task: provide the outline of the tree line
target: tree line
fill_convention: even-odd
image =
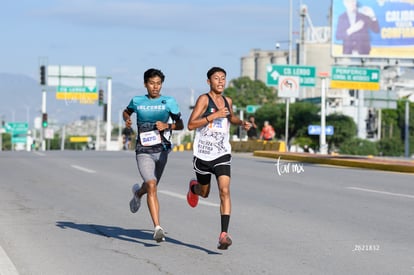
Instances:
[[[352,117],[337,113],[331,114],[326,116],[326,125],[332,125],[334,128],[334,135],[325,137],[330,151],[342,154],[363,155],[404,156],[405,124],[405,101],[400,99],[397,103],[397,109],[383,109],[382,114],[380,140],[376,141],[372,141],[365,139],[361,139],[357,137],[357,126]],[[254,113],[259,132],[265,121],[268,121],[276,129],[276,139],[285,140],[286,115],[286,105],[277,95],[276,89],[268,86],[260,80],[252,80],[248,77],[241,77],[236,79],[231,80],[224,94],[233,98],[233,104],[239,108],[244,108],[248,105],[258,105],[262,106]],[[319,150],[319,135],[308,135],[308,125],[320,125],[320,104],[303,101],[297,101],[289,105],[288,141],[288,145],[308,146],[316,151]],[[413,152],[414,142],[413,138],[414,130],[414,115],[409,117],[410,156]],[[411,114],[414,114],[414,106],[411,102],[409,106]]]

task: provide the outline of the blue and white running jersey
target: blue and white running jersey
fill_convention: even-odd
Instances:
[[[136,120],[138,134],[137,137],[137,143],[136,150],[140,152],[153,153],[161,151],[161,150],[170,149],[171,145],[169,141],[169,133],[165,133],[168,131],[162,131],[161,133],[156,130],[155,124],[158,120],[165,123],[169,122],[170,116],[173,121],[176,121],[180,119],[181,115],[178,104],[173,97],[165,96],[161,96],[157,98],[149,98],[147,94],[142,96],[136,96],[132,98],[127,108],[130,111],[135,113],[137,121]]]
[[[171,116],[173,120],[179,119],[181,115],[180,112],[179,107],[176,101],[173,97],[166,96],[162,96],[153,99],[148,97],[146,94],[142,96],[136,96],[132,98],[127,108],[131,110],[136,113],[137,124],[148,123],[154,123],[157,121],[168,122],[169,117]]]

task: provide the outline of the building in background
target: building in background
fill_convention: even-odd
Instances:
[[[405,55],[404,46],[414,47],[414,38],[399,39],[400,43],[392,49],[393,56],[386,58],[380,51],[379,39],[374,41],[372,56],[367,55],[363,56],[359,55],[351,56],[339,53],[339,43],[331,29],[336,28],[337,16],[332,19],[331,26],[314,27],[310,18],[306,6],[302,5],[301,10],[301,26],[300,37],[297,41],[293,41],[292,65],[311,66],[315,67],[317,75],[322,72],[330,73],[333,66],[371,67],[380,69],[380,93],[347,89],[334,89],[328,88],[326,102],[326,114],[339,113],[352,117],[358,128],[358,137],[362,138],[379,139],[380,135],[371,133],[372,128],[377,129],[381,122],[377,118],[374,125],[366,125],[371,116],[380,117],[381,108],[393,108],[393,104],[385,107],[369,105],[362,94],[375,97],[370,98],[370,102],[380,101],[384,99],[375,99],[376,95],[389,95],[390,100],[403,97],[408,93],[411,95],[410,100],[414,100],[414,91],[407,92],[407,90],[414,90],[414,80],[410,79],[414,66],[414,55]],[[241,58],[241,76],[247,76],[254,80],[260,80],[266,83],[267,79],[266,67],[270,64],[279,65],[289,65],[289,50],[280,48],[278,42],[276,48],[271,50],[252,49],[247,55]],[[321,80],[317,77],[315,87],[301,87],[298,100],[311,100],[315,102],[321,95]],[[401,30],[406,34],[414,33],[414,18],[405,16],[405,20],[410,20],[404,23],[405,29]],[[390,16],[383,7],[374,6],[374,10],[380,23],[384,21],[386,16]],[[414,14],[413,5],[406,7],[409,4],[399,4],[398,9],[401,14]],[[339,13],[342,0],[333,0],[333,4],[335,15]],[[393,31],[388,23],[380,32],[385,33]],[[391,46],[390,37],[386,37],[381,42]],[[394,20],[398,19],[394,13]],[[403,12],[405,6],[406,12]],[[393,22],[398,26],[397,22]]]

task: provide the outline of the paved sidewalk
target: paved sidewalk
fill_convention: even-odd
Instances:
[[[291,160],[310,163],[314,163],[361,168],[408,173],[414,173],[414,159],[405,160],[401,160],[386,158],[366,156],[335,155],[325,155],[305,153],[284,153],[276,151],[254,151],[252,155],[256,156],[272,158],[280,158],[284,160]]]

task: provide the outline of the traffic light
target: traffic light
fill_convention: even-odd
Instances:
[[[48,117],[47,113],[43,113],[42,116],[42,126],[43,128],[47,128],[48,126]]]
[[[101,106],[103,105],[104,101],[104,92],[101,88],[99,91],[98,100],[98,105]]]
[[[46,85],[46,68],[43,64],[41,67],[40,65],[40,84],[42,85]]]

